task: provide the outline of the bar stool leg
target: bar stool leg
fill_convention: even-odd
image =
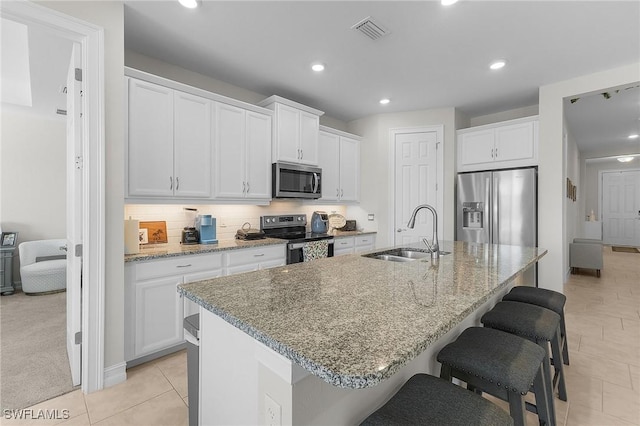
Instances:
[[[562,401],[567,401],[567,393],[565,381],[564,377],[563,360],[561,348],[560,328],[558,326],[558,330],[554,336],[551,345],[552,352],[554,372],[553,379],[553,385],[554,389],[557,381],[559,397]]]
[[[550,418],[556,419],[555,407],[554,400],[554,395],[553,376],[551,367],[551,363],[548,354],[548,347],[549,343],[546,341],[537,342],[545,351],[546,355],[543,361],[542,372],[544,375],[543,382],[545,386],[546,399]]]
[[[513,418],[514,422],[514,426],[526,426],[525,407],[524,401],[522,396],[515,392],[508,392],[508,399],[511,417]]]
[[[561,334],[561,342],[563,345],[563,360],[565,365],[569,365],[569,364],[568,341],[566,331],[566,326],[565,322],[564,313],[560,316],[561,318],[560,326]]]
[[[540,425],[555,426],[556,422],[554,411],[551,411],[553,407],[549,407],[549,403],[553,403],[553,399],[549,399],[549,394],[548,379],[546,378],[542,366],[534,378],[534,390],[536,403],[536,407]]]

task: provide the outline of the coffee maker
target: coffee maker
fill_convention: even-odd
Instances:
[[[218,242],[216,238],[216,219],[210,215],[198,215],[195,223],[197,231],[199,232],[200,244],[214,244]]]

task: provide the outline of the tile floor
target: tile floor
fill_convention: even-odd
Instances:
[[[640,254],[618,253],[605,246],[605,265],[600,279],[586,271],[570,277],[565,286],[567,301],[565,309],[569,339],[571,365],[566,368],[569,403],[556,399],[557,420],[559,425],[572,426],[589,426],[640,425]],[[128,370],[128,381],[88,396],[76,391],[37,405],[32,409],[69,409],[69,419],[61,421],[36,420],[29,422],[0,419],[3,425],[25,424],[100,425],[188,425],[186,373],[186,354],[184,351]],[[537,417],[528,412],[527,425],[537,425]]]

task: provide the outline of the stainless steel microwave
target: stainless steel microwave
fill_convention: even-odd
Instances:
[[[284,163],[277,162],[272,164],[272,194],[273,198],[317,199],[321,197],[321,169],[317,167]]]

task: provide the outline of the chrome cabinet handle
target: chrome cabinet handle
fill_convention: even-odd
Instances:
[[[246,184],[243,180],[242,184],[243,186],[243,194],[246,193]]]
[[[179,177],[176,177],[176,190],[179,190]]]
[[[260,257],[264,256],[264,253],[260,253],[262,254],[254,254],[254,257]]]
[[[175,267],[180,268],[185,268],[190,267],[193,265],[191,264],[188,264],[184,265],[178,265]]]
[[[336,197],[339,197],[340,193],[340,192],[339,188],[336,188]]]
[[[304,150],[300,149],[300,159],[303,159],[303,151]]]
[[[497,159],[498,155],[498,150],[499,149],[495,148],[495,156]]]
[[[249,182],[246,182],[246,193],[248,194],[250,190],[250,187]]]
[[[343,197],[344,193],[343,189],[341,189],[340,192],[340,197]]]
[[[170,189],[173,190],[173,178],[174,177],[170,176]]]

